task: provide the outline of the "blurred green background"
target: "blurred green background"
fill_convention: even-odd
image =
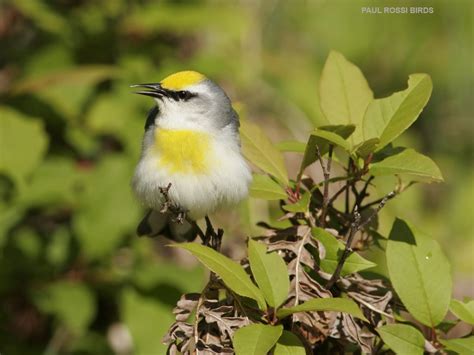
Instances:
[[[247,117],[264,127],[274,142],[291,139],[305,140],[312,127],[325,123],[318,106],[318,80],[329,49],[336,49],[361,68],[378,98],[405,88],[409,73],[424,72],[431,74],[434,84],[433,96],[418,121],[396,143],[410,145],[435,159],[447,180],[443,185],[415,186],[384,208],[381,229],[386,235],[395,214],[411,221],[441,242],[452,263],[456,297],[474,296],[472,280],[474,254],[472,202],[474,197],[472,154],[474,131],[472,119],[473,5],[472,1],[357,1],[292,1],[276,0],[254,1],[179,1],[5,0],[0,3],[0,353],[4,354],[164,354],[160,339],[173,319],[171,309],[182,292],[199,291],[207,275],[188,257],[165,250],[166,241],[134,237],[134,231],[143,211],[131,194],[129,182],[139,154],[145,116],[153,101],[130,93],[130,84],[157,81],[176,70],[193,69],[204,73],[222,85],[234,101],[240,103]],[[265,203],[249,200],[239,209],[213,217],[225,228],[227,238],[244,238],[258,219],[267,216]],[[434,15],[362,15],[361,6],[409,6],[433,6]],[[288,155],[289,174],[294,176],[299,157]],[[387,193],[393,187],[388,183],[378,187]]]

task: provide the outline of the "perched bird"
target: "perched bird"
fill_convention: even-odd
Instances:
[[[195,221],[223,207],[235,205],[247,196],[251,177],[250,169],[241,153],[239,131],[239,118],[232,106],[230,100],[222,88],[202,74],[194,71],[183,71],[168,76],[159,83],[141,84],[131,86],[144,89],[135,93],[153,97],[157,105],[149,112],[146,122],[141,155],[131,183],[136,196],[150,210],[137,228],[137,234],[153,236],[166,232],[174,240],[189,240],[195,238],[195,232],[189,221],[178,223],[169,211],[163,211],[165,202],[170,203],[179,208],[190,219]],[[163,192],[169,186],[165,196]]]

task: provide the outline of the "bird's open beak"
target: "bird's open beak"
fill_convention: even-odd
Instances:
[[[132,88],[136,88],[135,87],[148,89],[149,90],[144,90],[136,91],[133,93],[149,96],[151,97],[160,99],[168,96],[168,92],[164,89],[163,89],[159,83],[151,83],[149,84],[139,84],[131,85]]]

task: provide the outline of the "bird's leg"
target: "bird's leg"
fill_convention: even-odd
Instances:
[[[205,233],[207,241],[209,242],[209,246],[217,251],[219,251],[221,247],[222,240],[223,234],[224,233],[222,229],[218,229],[217,232],[215,230],[208,216],[206,214],[205,218],[206,224],[206,233]]]

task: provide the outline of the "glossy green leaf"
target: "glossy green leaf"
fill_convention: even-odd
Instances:
[[[283,328],[281,325],[275,326],[260,324],[251,324],[236,331],[233,338],[233,345],[236,355],[265,355],[270,351],[282,334]]]
[[[6,174],[20,182],[34,170],[41,161],[46,151],[48,143],[48,138],[42,124],[39,120],[33,119],[13,110],[2,107],[0,109],[0,171]]]
[[[252,182],[250,188],[250,196],[256,198],[267,200],[284,200],[288,197],[283,187],[276,182],[270,177],[266,175],[258,174],[254,174]]]
[[[412,149],[404,149],[404,150],[395,155],[390,156],[381,161],[371,165],[369,173],[375,176],[398,175],[405,175],[415,180],[419,180],[427,182],[443,182],[443,177],[437,165],[428,157],[419,153]]]
[[[394,288],[401,300],[412,316],[425,325],[432,327],[440,323],[446,315],[450,302],[452,286],[451,272],[449,263],[437,242],[404,221],[397,218],[391,230],[386,250],[387,265],[390,277]]]
[[[320,83],[320,103],[322,111],[330,124],[352,124],[356,126],[356,131],[350,139],[351,144],[354,145],[362,141],[362,123],[364,115],[368,105],[373,99],[373,94],[363,74],[357,66],[350,62],[340,53],[332,50],[329,55],[322,71]]]
[[[320,155],[323,156],[328,153],[330,145],[342,147],[344,150],[349,151],[350,147],[349,142],[345,140],[354,132],[355,126],[353,125],[333,125],[331,126],[324,126],[320,127],[311,133],[305,151],[300,170],[300,173],[308,166],[310,165],[318,159],[317,148],[318,146]]]
[[[474,336],[470,336],[466,338],[451,339],[447,340],[441,339],[440,341],[447,349],[456,353],[460,355],[471,355],[473,354],[474,344]]]
[[[38,292],[34,298],[35,302],[39,309],[46,313],[54,315],[60,322],[64,324],[72,331],[79,334],[85,332],[87,328],[92,321],[96,313],[96,305],[93,292],[83,284],[67,281],[59,281]]]
[[[303,142],[295,141],[284,141],[277,143],[276,146],[281,152],[289,152],[300,153],[304,153],[306,146],[307,145]]]
[[[295,203],[291,204],[283,205],[282,208],[286,211],[290,212],[299,213],[297,212],[303,213],[308,211],[309,206],[311,198],[311,193],[305,191],[301,197],[300,200]]]
[[[235,292],[240,295],[254,299],[258,304],[261,309],[266,309],[266,304],[262,293],[252,282],[249,276],[241,265],[208,247],[194,243],[183,243],[170,246],[182,248],[189,251],[195,256],[208,268],[213,272],[220,276],[226,285]]]
[[[279,306],[287,299],[290,285],[287,267],[282,257],[275,252],[267,254],[266,246],[252,239],[249,239],[248,244],[248,256],[252,273],[257,283],[267,302],[270,306],[275,308]]]
[[[413,326],[402,324],[391,324],[376,328],[376,330],[380,335],[385,344],[389,346],[396,354],[407,355],[422,355],[424,352],[424,346],[425,340],[423,334]]]
[[[300,340],[296,335],[289,331],[284,330],[278,341],[275,346],[274,350],[273,355],[305,355],[306,351],[303,345]]]
[[[121,319],[127,327],[132,338],[134,349],[133,353],[138,355],[159,354],[165,354],[167,347],[163,344],[162,339],[171,325],[175,320],[170,306],[160,303],[154,298],[141,295],[131,288],[123,289],[120,301],[120,313]]]
[[[312,228],[312,234],[314,238],[321,242],[325,250],[325,258],[320,261],[320,266],[323,271],[332,274],[335,270],[345,248],[344,244],[336,239],[332,234],[321,228]],[[343,266],[341,273],[342,276],[357,272],[376,266],[377,265],[367,260],[354,251],[346,260]]]
[[[245,157],[262,170],[273,176],[283,184],[288,185],[288,176],[284,161],[282,154],[267,137],[261,128],[260,129],[257,125],[246,120],[241,120],[240,132],[242,144],[242,151]]]
[[[362,312],[358,306],[352,299],[346,298],[315,298],[293,307],[287,308],[282,308],[277,311],[278,318],[284,318],[294,313],[300,312],[319,311],[331,311],[347,313],[362,320],[367,321]]]
[[[470,324],[474,325],[474,300],[471,300],[467,302],[462,302],[458,300],[452,299],[450,305],[450,311],[457,317],[463,321]]]
[[[418,117],[429,99],[432,91],[432,82],[430,76],[426,74],[413,74],[409,76],[407,89],[403,91],[397,92],[386,98],[373,100],[368,107],[364,117],[363,124],[364,137],[366,140],[372,138],[380,138],[378,149],[382,148],[391,142],[407,129]]]

